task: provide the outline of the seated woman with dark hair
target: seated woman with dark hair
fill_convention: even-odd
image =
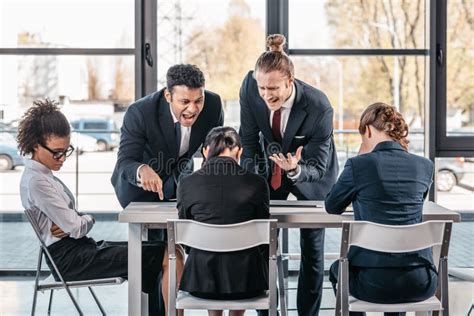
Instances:
[[[255,219],[264,219],[269,218],[269,190],[265,179],[249,172],[239,166],[238,162],[242,153],[242,148],[239,135],[232,127],[216,127],[210,131],[205,140],[203,147],[203,153],[206,159],[202,168],[179,182],[177,194],[177,205],[180,219],[190,219],[211,224],[231,224],[243,222]],[[268,262],[263,247],[256,247],[246,250],[223,253],[215,253],[194,249],[190,249],[184,268],[180,289],[198,297],[212,299],[241,299],[255,297],[265,292],[268,288]],[[230,311],[230,315],[243,315],[245,311]],[[209,315],[222,315],[222,311],[209,311]]]
[[[381,103],[376,103],[369,106],[361,116],[359,129],[362,139],[359,155],[348,160],[338,180],[326,198],[325,205],[328,213],[337,214],[343,213],[348,205],[352,202],[355,220],[369,221],[389,225],[410,225],[422,222],[422,208],[433,178],[433,163],[426,158],[408,153],[408,127],[402,115],[396,111],[395,107]],[[387,304],[422,301],[434,295],[437,285],[437,278],[430,249],[400,254],[383,253],[352,246],[349,251],[349,290],[351,295],[364,301]],[[337,260],[330,268],[330,280],[336,290],[339,264]],[[386,315],[395,315],[399,313],[386,313]],[[350,313],[355,316],[361,313]]]
[[[96,222],[93,217],[77,211],[74,196],[62,181],[53,175],[52,171],[59,171],[74,149],[70,144],[70,124],[55,103],[47,99],[43,101],[35,101],[22,118],[20,123],[17,139],[20,152],[24,155],[32,155],[31,159],[26,159],[25,166],[20,185],[20,191],[23,207],[32,211],[34,219],[40,228],[41,236],[65,281],[73,281],[102,278],[117,277],[128,278],[128,248],[126,242],[97,241],[86,236]],[[163,273],[162,289],[165,305],[168,301],[168,259],[165,242],[145,242],[142,251],[143,273],[142,277],[143,291],[152,295],[149,300],[149,315],[159,314],[157,305],[159,299],[157,289],[160,273]],[[178,253],[178,281],[182,270],[183,256]]]

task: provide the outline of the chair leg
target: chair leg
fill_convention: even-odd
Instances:
[[[283,262],[281,253],[280,252],[277,256],[277,268],[279,288],[280,306],[280,312],[282,316],[286,316],[287,314],[286,300],[285,289],[284,277]]]
[[[102,314],[103,315],[105,316],[106,315],[105,311],[100,303],[100,302],[94,292],[92,288],[89,285],[88,290],[89,288],[90,292],[99,308]]]
[[[38,259],[36,275],[34,289],[34,294],[33,299],[31,316],[34,316],[36,307],[37,298],[38,290],[37,292],[38,287],[40,271],[41,268],[42,258],[43,251],[41,247],[40,247]]]
[[[64,287],[66,290],[74,305],[80,316],[82,316],[84,315],[78,304],[71,291],[69,287],[69,286],[66,285],[64,281]]]
[[[54,290],[52,289],[50,293],[50,297],[48,307],[48,315],[52,314],[51,313],[51,309],[53,297]]]

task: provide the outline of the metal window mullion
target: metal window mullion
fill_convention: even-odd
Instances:
[[[429,49],[428,72],[429,79],[428,86],[428,90],[426,94],[428,99],[428,110],[425,116],[425,144],[428,144],[428,148],[425,148],[425,155],[435,164],[436,150],[436,136],[437,124],[436,117],[437,113],[436,109],[437,95],[437,63],[436,59],[437,27],[437,0],[425,0],[429,2],[428,9],[426,23],[429,28]],[[434,177],[434,182],[429,191],[429,201],[436,201],[436,177]],[[426,141],[426,136],[429,139]]]
[[[135,58],[135,99],[139,99],[140,97],[144,96],[143,89],[143,72],[142,65],[144,60],[142,47],[143,47],[142,31],[143,19],[143,10],[142,8],[144,0],[135,0],[135,46],[134,50]]]
[[[157,54],[157,0],[144,0],[143,11],[143,34],[142,51],[144,52],[146,43],[150,45],[152,59],[154,64],[151,66],[145,61],[145,55],[142,56],[143,83],[143,95],[147,95],[156,91],[157,89],[157,69],[158,65]]]

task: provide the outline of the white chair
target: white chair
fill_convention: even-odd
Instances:
[[[41,237],[40,229],[34,218],[33,214],[31,210],[25,210],[25,213],[28,220],[33,228],[40,243],[40,247],[35,281],[34,294],[31,315],[35,315],[37,297],[38,291],[44,292],[45,291],[50,290],[50,297],[48,307],[48,314],[50,316],[53,297],[53,291],[60,289],[66,289],[66,290],[74,305],[78,313],[82,316],[84,314],[79,306],[70,289],[73,288],[87,287],[103,316],[106,315],[105,311],[99,301],[92,288],[92,286],[112,285],[121,285],[125,280],[119,277],[113,278],[107,278],[90,280],[72,281],[65,282],[50,253]],[[48,258],[52,267],[59,278],[60,282],[55,281],[52,274],[45,280],[39,283],[40,272],[43,258],[43,253]]]
[[[449,315],[448,292],[448,278],[447,269],[448,251],[452,225],[452,221],[429,221],[414,225],[398,226],[385,225],[363,221],[344,221],[343,226],[339,266],[338,284],[336,302],[336,315],[349,316],[349,311],[358,312],[423,312],[434,311],[437,316],[441,311],[444,316]],[[438,283],[436,295],[422,302],[393,304],[379,304],[362,301],[350,296],[349,289],[349,262],[347,256],[349,246],[358,246],[370,250],[391,253],[401,253],[415,251],[432,247],[434,263],[438,271]]]
[[[276,279],[277,275],[276,264],[277,233],[276,220],[254,220],[242,223],[227,225],[214,225],[187,220],[169,220],[168,226],[169,280],[169,293],[168,316],[176,316],[176,309],[213,310],[239,310],[246,309],[269,310],[269,315],[276,315]],[[215,252],[227,252],[243,250],[265,244],[269,244],[269,291],[263,295],[255,298],[231,301],[203,299],[195,297],[186,292],[176,290],[176,244],[182,244],[197,249]]]
[[[474,269],[470,268],[469,268],[452,267],[448,269],[448,274],[454,277],[464,281],[470,282],[474,282]],[[466,315],[470,316],[472,312],[474,309],[474,300],[473,300]]]

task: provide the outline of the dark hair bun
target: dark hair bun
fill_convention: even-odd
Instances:
[[[286,44],[286,39],[284,35],[278,34],[273,34],[268,36],[266,41],[266,45],[269,50],[273,52],[283,52],[284,45]]]

